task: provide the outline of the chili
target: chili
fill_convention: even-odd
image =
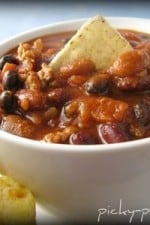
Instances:
[[[150,137],[150,35],[130,30],[119,30],[122,36],[126,38],[134,48],[133,51],[121,55],[107,71],[97,72],[95,66],[90,60],[84,59],[80,59],[68,65],[61,67],[60,72],[56,74],[51,71],[49,64],[56,54],[74,34],[74,31],[51,35],[34,40],[27,43],[23,43],[8,53],[0,59],[0,125],[2,130],[24,137],[36,140],[56,143],[79,144],[101,144],[114,143]]]

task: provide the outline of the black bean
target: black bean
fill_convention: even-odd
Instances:
[[[18,60],[12,55],[6,55],[0,58],[0,70],[2,70],[4,65],[6,64],[4,63],[9,63],[18,64]]]
[[[109,88],[109,79],[107,74],[101,74],[93,76],[85,83],[85,89],[88,94],[104,95],[108,94]]]
[[[128,137],[127,135],[119,125],[120,124],[114,123],[110,123],[106,124],[102,124],[98,126],[98,133],[102,143],[104,144],[115,143],[123,142],[128,141]]]
[[[97,142],[95,138],[91,136],[92,135],[84,131],[80,131],[75,133],[73,133],[70,137],[70,141],[69,139],[70,144],[74,144],[79,145],[77,144],[84,145],[97,144]]]
[[[8,71],[4,73],[3,79],[2,81],[4,90],[16,90],[21,86],[21,82],[18,74],[16,71]]]
[[[4,111],[8,113],[10,112],[14,112],[17,106],[17,102],[16,98],[13,93],[13,92],[6,90],[8,91],[3,91],[0,96],[0,106]]]

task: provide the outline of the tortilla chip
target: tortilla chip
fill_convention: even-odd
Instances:
[[[121,54],[128,51],[132,50],[132,48],[128,41],[122,37],[120,33],[117,30],[110,26],[108,22],[101,16],[97,16],[85,23],[78,31],[68,42],[61,51],[57,53],[57,54],[51,62],[50,66],[53,71],[59,71],[60,67],[71,63],[75,60],[78,60],[82,58],[90,59],[95,65],[97,70],[101,70],[100,71],[108,69]]]

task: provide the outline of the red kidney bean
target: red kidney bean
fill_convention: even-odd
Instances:
[[[134,109],[134,113],[137,120],[142,126],[147,126],[150,122],[150,105],[149,101],[144,100],[140,102],[133,107]]]
[[[70,144],[74,144],[79,145],[77,144],[84,145],[96,144],[97,142],[94,137],[90,136],[92,135],[84,131],[78,131],[80,132],[73,133],[70,137],[69,142],[70,140]]]
[[[48,95],[48,99],[49,103],[51,103],[53,105],[61,104],[61,105],[68,99],[68,95],[64,89],[62,88],[56,88],[54,89],[50,91],[49,91]]]
[[[102,124],[98,126],[98,133],[101,140],[103,144],[115,143],[124,142],[129,140],[126,134],[125,133],[117,123],[110,123],[106,124]]]

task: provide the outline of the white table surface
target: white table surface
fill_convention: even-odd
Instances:
[[[23,32],[34,27],[39,27],[37,26],[45,25],[50,23],[72,19],[90,17],[100,14],[104,16],[116,16],[137,17],[150,18],[150,1],[146,1],[142,0],[141,1],[133,0],[101,0],[97,1],[93,0],[88,1],[84,0],[73,0],[67,1],[59,0],[61,1],[55,0],[43,0],[39,1],[29,0],[20,1],[10,0],[6,0],[4,1],[0,1],[0,42],[18,33]]]

